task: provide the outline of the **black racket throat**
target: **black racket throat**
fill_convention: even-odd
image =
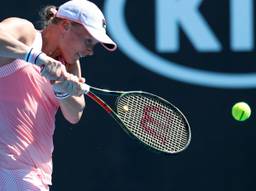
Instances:
[[[119,96],[127,92],[123,91],[113,91],[105,89],[102,89],[90,86],[90,92],[94,93],[95,94],[103,95],[112,96]]]

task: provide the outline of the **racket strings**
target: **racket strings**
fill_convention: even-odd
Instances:
[[[186,121],[180,112],[176,111],[167,104],[153,97],[134,94],[129,95],[121,96],[117,103],[117,112],[123,122],[131,133],[144,143],[158,150],[167,152],[171,153],[175,153],[180,151],[184,149],[188,143],[189,139],[189,134]]]

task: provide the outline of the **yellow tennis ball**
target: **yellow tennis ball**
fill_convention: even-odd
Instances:
[[[123,108],[124,111],[127,112],[128,112],[129,109],[127,105],[124,105]]]
[[[234,104],[232,108],[232,116],[233,116],[235,120],[239,121],[243,121],[247,120],[250,116],[251,115],[251,111],[250,107],[247,103],[243,102],[239,102],[235,104]]]

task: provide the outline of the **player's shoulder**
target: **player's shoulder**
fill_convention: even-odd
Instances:
[[[7,18],[1,21],[1,25],[9,25],[13,26],[13,25],[18,27],[21,26],[25,27],[34,28],[34,25],[29,21],[27,19],[15,17],[10,17],[8,18]]]
[[[0,28],[2,28],[7,32],[16,38],[24,42],[33,40],[36,33],[36,30],[32,22],[31,22],[26,19],[15,17],[9,17],[11,18],[7,18],[0,22]]]

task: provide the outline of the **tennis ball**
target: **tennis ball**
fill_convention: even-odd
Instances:
[[[232,108],[232,116],[233,116],[235,120],[239,121],[243,121],[247,120],[250,116],[251,115],[251,111],[250,107],[247,103],[243,102],[239,102],[235,104],[234,104]]]
[[[127,105],[124,105],[123,108],[124,111],[127,112],[128,112],[129,109]]]

